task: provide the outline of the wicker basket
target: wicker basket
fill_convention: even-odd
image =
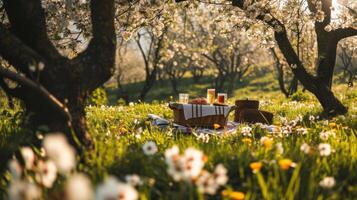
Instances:
[[[236,100],[235,102],[236,108],[234,117],[234,121],[236,122],[240,122],[240,112],[245,109],[254,109],[258,110],[259,106],[259,101],[255,100],[250,100],[246,99],[248,100]]]
[[[185,119],[184,112],[182,104],[174,103],[170,103],[169,106],[172,109],[174,113],[174,123],[185,126],[190,127],[197,127],[214,128],[214,125],[217,124],[221,127],[225,127],[227,123],[228,119],[228,114],[227,117],[222,114],[220,115],[212,115],[187,119]],[[235,109],[235,105],[228,111],[230,112]]]

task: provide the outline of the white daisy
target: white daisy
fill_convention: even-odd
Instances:
[[[321,156],[328,156],[330,155],[332,151],[331,152],[331,148],[330,144],[326,143],[321,143],[318,145],[318,149],[319,151]]]
[[[152,141],[147,141],[147,143],[146,141],[142,147],[143,151],[145,155],[154,155],[158,150],[156,143]]]
[[[322,188],[329,189],[335,186],[335,181],[334,177],[332,177],[326,176],[328,177],[324,177],[319,183],[319,184]]]

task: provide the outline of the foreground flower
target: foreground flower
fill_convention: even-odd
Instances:
[[[22,147],[20,150],[22,156],[24,160],[26,169],[31,169],[33,167],[35,159],[35,155],[31,148],[29,147]]]
[[[69,200],[92,200],[93,198],[93,193],[91,183],[88,177],[83,174],[76,174],[72,176],[68,179],[68,180],[65,187],[66,193],[66,199]]]
[[[262,162],[253,162],[251,163],[250,164],[250,168],[252,169],[253,173],[255,173],[259,172],[263,165]]]
[[[224,185],[228,182],[227,170],[222,164],[218,164],[215,169],[214,173],[212,174],[205,170],[202,171],[199,177],[195,180],[195,185],[196,183],[199,192],[207,194],[214,195],[219,188],[219,187]]]
[[[279,165],[281,169],[286,170],[287,170],[291,167],[295,167],[296,166],[296,162],[295,164],[292,160],[288,159],[283,159],[279,161]]]
[[[331,152],[331,148],[330,144],[326,143],[322,143],[318,145],[318,149],[320,153],[321,156],[328,156],[330,155],[332,151]]]
[[[154,155],[158,150],[156,143],[152,141],[149,141],[145,142],[142,148],[145,155]]]
[[[55,164],[51,160],[45,161],[40,160],[38,164],[38,172],[37,172],[35,177],[37,182],[48,188],[51,188],[57,177],[57,169]]]
[[[36,200],[41,199],[41,190],[35,184],[25,181],[15,181],[10,184],[10,187],[8,191],[9,199],[14,200]]]
[[[334,177],[328,177],[328,176],[324,178],[319,182],[319,184],[322,188],[329,189],[335,186],[335,181]]]
[[[127,183],[135,187],[135,186],[142,185],[142,180],[139,178],[141,177],[135,174],[132,175],[129,175],[125,176],[125,179]]]
[[[245,194],[241,192],[237,191],[230,191],[224,190],[223,192],[222,190],[222,195],[225,199],[226,198],[233,200],[244,200],[245,196]]]
[[[20,179],[22,174],[22,168],[17,160],[13,159],[9,162],[8,166],[13,179],[16,180]]]
[[[135,189],[135,188],[128,184],[123,183],[119,182],[116,178],[112,177],[109,177],[104,183],[98,186],[96,193],[96,200],[121,199],[119,200],[134,200],[138,199],[138,193]]]
[[[57,134],[50,134],[45,137],[43,142],[43,146],[46,152],[46,153],[51,160],[53,160],[59,172],[66,174],[75,168],[76,163],[75,156],[75,151],[71,145],[69,145],[64,135],[59,133]]]

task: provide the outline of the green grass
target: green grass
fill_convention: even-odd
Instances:
[[[280,117],[286,117],[289,121],[301,116],[303,120],[294,128],[290,134],[280,136],[276,134],[271,134],[254,124],[251,142],[246,142],[246,137],[242,135],[240,130],[245,124],[241,125],[236,133],[220,137],[212,135],[207,143],[191,135],[174,132],[170,129],[162,130],[151,126],[147,118],[147,114],[153,113],[172,120],[172,112],[167,106],[166,101],[153,103],[141,103],[130,106],[109,106],[87,107],[88,126],[95,143],[95,150],[85,153],[85,164],[78,164],[78,171],[88,174],[94,184],[98,184],[106,177],[114,175],[123,181],[125,176],[129,174],[138,174],[143,179],[145,184],[137,188],[142,199],[199,199],[222,199],[220,192],[225,189],[243,192],[246,199],[355,199],[357,195],[357,89],[349,89],[344,85],[337,85],[334,90],[337,95],[349,109],[349,113],[345,116],[338,117],[330,120],[327,124],[325,120],[309,121],[309,115],[318,116],[321,111],[319,104],[310,94],[302,93],[299,101],[292,101],[283,97],[272,83],[272,75],[258,80],[251,80],[249,85],[244,88],[236,89],[234,97],[229,100],[246,97],[260,100],[262,109],[275,113],[274,124],[282,127]],[[165,150],[177,144],[182,151],[190,146],[201,150],[209,157],[204,169],[212,171],[217,164],[222,163],[228,170],[229,182],[214,195],[199,195],[191,184],[176,183],[168,174],[164,156]],[[30,133],[20,127],[22,119],[21,110],[15,111],[4,108],[0,116],[0,151],[11,152],[19,145],[26,145],[27,137]],[[202,96],[205,92],[205,88],[210,85],[207,79],[200,84],[185,87],[194,96]],[[152,99],[165,100],[170,93],[163,92],[169,90],[167,86],[160,89],[154,88],[148,97]],[[141,146],[148,141],[154,141],[158,147],[158,152],[151,156],[145,155]],[[320,156],[317,147],[321,143],[329,143],[334,151],[329,157]],[[335,178],[336,184],[332,189],[323,189],[318,183],[326,176],[331,176]],[[279,166],[280,159],[290,159],[296,163],[295,167],[283,171]],[[324,142],[319,136],[319,132],[333,130],[337,134]],[[272,148],[268,148],[261,144],[260,139],[264,136],[270,136],[273,140]],[[263,166],[259,173],[254,174],[249,165],[253,162],[262,162]],[[304,143],[309,144],[313,149],[310,154],[304,154],[299,147]],[[3,193],[9,180],[8,172],[1,179],[0,187]],[[296,129],[302,127],[307,128],[308,132],[305,136],[297,134]],[[285,150],[281,153],[277,147],[280,142]],[[57,188],[47,191],[61,190],[60,183]],[[137,89],[138,85],[131,85],[132,89]],[[114,90],[109,90],[110,95]]]

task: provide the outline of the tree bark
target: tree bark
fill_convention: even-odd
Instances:
[[[47,125],[52,132],[57,131],[65,133],[72,144],[80,151],[85,147],[92,147],[92,141],[86,127],[85,112],[86,101],[91,92],[109,79],[113,75],[116,43],[114,24],[114,0],[91,0],[90,4],[93,36],[86,50],[73,59],[61,56],[48,37],[44,12],[40,0],[4,0],[5,9],[11,25],[11,30],[0,24],[0,55],[12,65],[22,75],[2,70],[0,74],[0,79],[12,77],[18,80],[19,87],[12,89],[8,88],[7,94],[20,99],[24,102],[30,121],[29,126],[35,130],[40,125]],[[45,66],[43,70],[37,69],[33,71],[29,70],[29,65],[41,65]],[[67,112],[70,117],[66,117],[62,112]]]

